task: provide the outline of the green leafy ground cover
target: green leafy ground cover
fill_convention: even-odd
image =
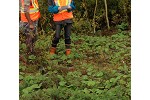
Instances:
[[[53,56],[49,56],[49,47],[51,43],[52,36],[44,34],[40,35],[35,45],[35,50],[36,50],[35,54],[30,55],[26,56],[25,52],[26,46],[23,42],[20,42],[20,55],[21,57],[19,67],[19,94],[20,100],[130,100],[131,96],[131,84],[130,51],[130,32],[121,31],[111,36],[92,36],[80,35],[72,34],[72,54],[68,56],[64,55],[65,49],[64,39],[61,39],[57,49],[57,54]],[[22,41],[22,39],[19,40]],[[27,64],[24,63],[27,62]]]

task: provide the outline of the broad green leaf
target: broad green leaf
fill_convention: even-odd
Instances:
[[[97,83],[94,81],[87,81],[87,85],[89,86],[93,86]]]
[[[64,81],[60,81],[59,84],[61,86],[65,86],[66,82]]]
[[[103,76],[103,72],[100,72],[95,75],[99,77]]]
[[[68,60],[67,63],[69,63],[69,64],[73,62],[70,60]]]

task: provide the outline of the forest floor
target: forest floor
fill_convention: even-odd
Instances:
[[[20,38],[20,49],[19,76],[20,100],[113,100],[111,99],[118,100],[130,100],[131,96],[130,94],[131,82],[131,69],[130,65],[131,65],[130,61],[131,53],[130,55],[131,45],[130,41],[131,37],[131,33],[128,31],[122,31],[120,32],[112,31],[117,34],[105,36],[106,35],[100,36],[91,36],[71,34],[72,43],[71,45],[72,49],[71,55],[67,56],[65,54],[65,47],[64,40],[62,37],[57,47],[57,51],[55,55],[51,56],[49,53],[49,48],[51,44],[52,35],[43,34],[39,35],[38,39],[35,44],[35,53],[30,55],[26,55],[26,46],[24,42],[23,44],[23,39]]]

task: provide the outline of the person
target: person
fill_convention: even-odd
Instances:
[[[56,53],[56,48],[60,38],[60,34],[63,27],[64,29],[65,45],[66,49],[66,55],[72,54],[71,53],[71,46],[70,48],[71,40],[70,36],[71,32],[71,29],[73,21],[72,22],[73,14],[72,12],[75,8],[75,4],[73,0],[48,0],[48,5],[49,3],[48,10],[49,12],[53,14],[53,20],[55,24],[55,32],[54,37],[52,41],[52,45],[50,49],[50,54],[52,55]]]
[[[40,13],[39,9],[38,0],[20,0],[20,7],[21,5],[20,10],[21,10],[20,13],[21,20],[20,23],[20,30],[22,30],[26,37],[27,53],[33,53],[34,43],[36,41],[37,35],[38,34],[37,31],[38,21],[40,17]]]

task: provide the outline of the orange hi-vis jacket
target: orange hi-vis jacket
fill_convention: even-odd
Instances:
[[[30,0],[29,14],[32,21],[34,21],[38,19],[39,19],[40,15],[38,1],[36,0]],[[22,3],[21,8],[21,21],[25,22],[29,22],[28,21],[25,15],[25,10],[24,12],[25,7],[24,0],[21,0],[21,5]]]
[[[72,11],[68,12],[67,10],[62,10],[64,11],[61,11],[56,14],[54,14],[53,19],[55,21],[60,21],[68,19],[72,19],[73,17]],[[56,6],[61,6],[59,7],[64,6],[69,6],[72,0],[54,0]]]

